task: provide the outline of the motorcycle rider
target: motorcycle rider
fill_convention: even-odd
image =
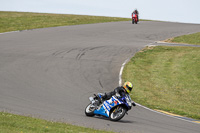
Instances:
[[[135,9],[132,14],[132,18],[134,15],[135,13],[136,15],[139,23],[139,13],[137,9]]]
[[[137,9],[135,9],[133,13],[137,14],[138,16],[139,13]]]
[[[100,101],[100,103],[104,103],[102,102],[109,99],[114,95],[116,95],[118,97],[122,97],[126,95],[129,95],[133,87],[132,83],[130,82],[125,82],[123,86],[120,86],[114,89],[115,90],[108,93],[105,93],[102,97]],[[135,103],[131,103],[134,105],[132,106],[136,106]]]

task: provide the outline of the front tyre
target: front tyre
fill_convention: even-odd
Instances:
[[[111,121],[118,121],[123,118],[125,114],[127,111],[127,109],[122,106],[117,106],[111,113],[109,117]]]
[[[135,20],[133,19],[132,19],[132,23],[133,25]]]
[[[94,105],[90,104],[85,108],[85,112],[86,116],[90,116],[91,117],[95,115],[94,113],[95,109]]]

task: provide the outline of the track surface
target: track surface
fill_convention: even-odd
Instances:
[[[126,59],[134,55],[135,53],[146,45],[156,41],[180,35],[196,32],[200,32],[200,25],[159,22],[148,22],[141,22],[137,25],[132,25],[131,22],[120,22],[96,24],[72,26],[49,28],[3,34],[0,35],[0,111],[4,110],[13,113],[32,116],[50,120],[62,121],[74,124],[100,129],[104,129],[122,132],[175,133],[199,133],[200,129],[200,125],[165,116],[142,108],[138,106],[129,111],[129,115],[124,117],[120,122],[112,122],[104,118],[99,117],[93,118],[86,117],[84,113],[85,106],[89,103],[88,97],[95,93],[113,90],[117,86],[119,81],[118,77],[121,65]]]

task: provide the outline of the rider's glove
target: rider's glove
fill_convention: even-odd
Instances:
[[[120,97],[120,94],[118,93],[114,94],[118,97]]]
[[[132,101],[132,105],[135,106],[136,106],[135,102]]]

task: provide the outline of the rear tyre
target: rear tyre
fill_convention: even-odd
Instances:
[[[125,108],[122,106],[117,106],[111,113],[109,117],[111,121],[118,121],[123,118],[126,112],[127,112],[126,108]]]
[[[85,112],[86,116],[90,116],[91,117],[95,115],[94,113],[95,109],[96,108],[92,106],[94,105],[90,104],[85,108]]]

